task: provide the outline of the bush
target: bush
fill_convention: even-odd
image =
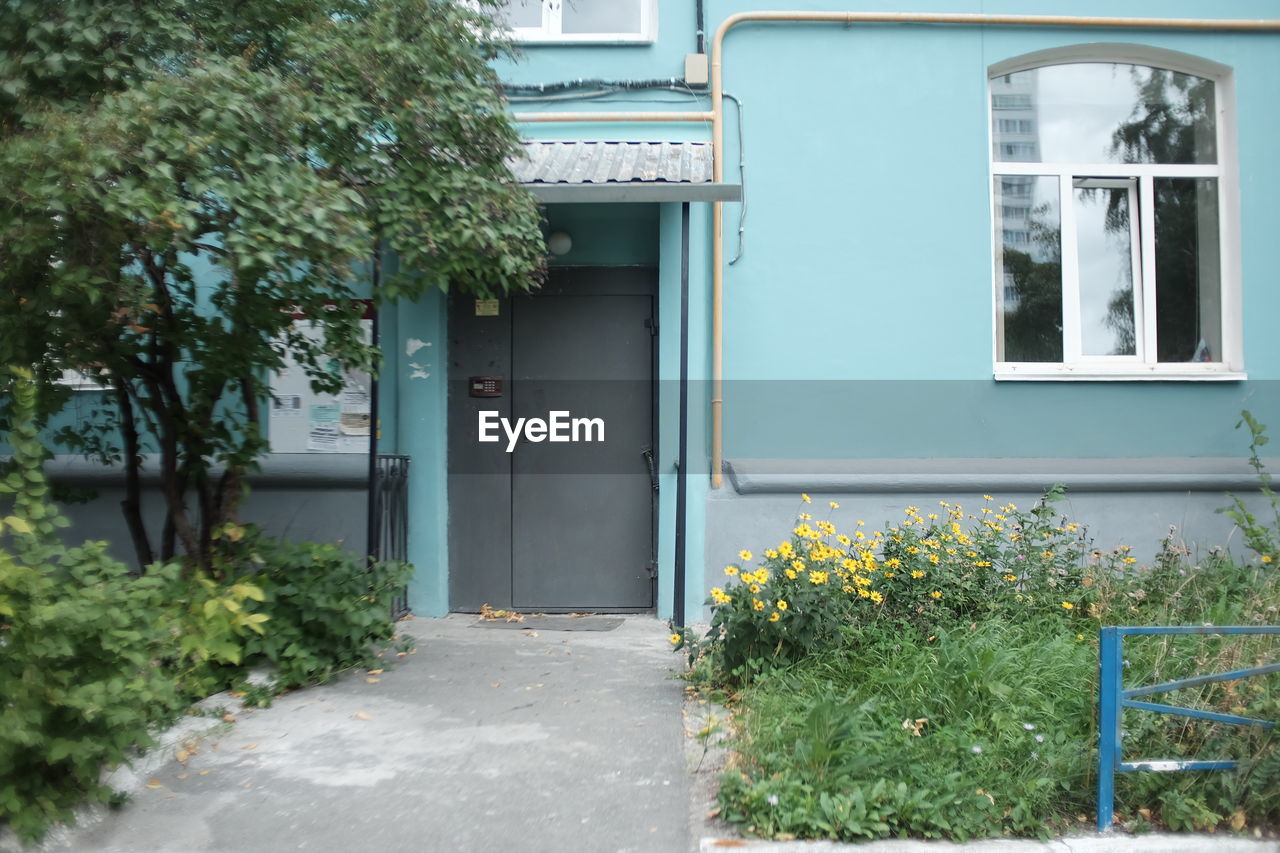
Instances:
[[[84,798],[104,802],[112,793],[98,783],[103,766],[123,763],[133,750],[150,745],[149,729],[174,719],[186,700],[171,669],[156,665],[170,656],[174,638],[161,625],[176,567],[162,567],[138,580],[131,578],[124,566],[106,557],[104,542],[66,550],[55,567],[24,565],[10,553],[0,550],[0,710],[0,822],[9,821],[21,838],[34,841],[51,821],[68,819],[72,807]]]
[[[265,617],[264,631],[245,637],[244,652],[246,658],[260,657],[274,665],[277,689],[327,681],[341,671],[370,662],[379,646],[384,646],[395,636],[395,625],[390,616],[393,597],[406,585],[413,568],[404,562],[386,561],[373,564],[330,543],[293,543],[266,537],[249,528],[229,556],[245,574],[244,580],[263,592],[252,608],[255,615]]]
[[[1216,549],[1198,560],[1170,534],[1152,565],[1139,565],[1126,546],[1105,554],[1091,548],[1084,526],[1056,515],[1058,488],[1028,510],[985,496],[976,514],[945,502],[932,514],[911,506],[904,520],[877,533],[858,522],[844,535],[831,520],[812,520],[806,495],[792,533],[752,569],[750,552],[725,570],[729,582],[711,591],[712,627],[705,637],[674,633],[672,642],[688,651],[698,677],[738,687],[736,764],[721,782],[721,815],[764,837],[853,839],[904,836],[965,838],[992,835],[1046,835],[1072,825],[1095,808],[1097,629],[1102,624],[1275,624],[1280,607],[1280,575],[1260,524],[1248,542],[1263,548],[1242,561]],[[1266,730],[1132,711],[1125,715],[1127,758],[1236,758],[1242,765],[1236,773],[1123,773],[1118,780],[1117,812],[1136,826],[1161,825],[1177,830],[1280,825],[1280,751]],[[1274,637],[1157,637],[1131,637],[1126,645],[1126,684],[1147,684],[1273,662],[1280,646]],[[1172,704],[1264,719],[1280,714],[1280,691],[1274,677],[1210,684],[1171,695]]]
[[[33,421],[34,387],[26,370],[13,370],[12,470],[0,482],[0,495],[12,495],[13,514],[0,517],[0,559],[0,769],[0,823],[9,823],[23,840],[36,841],[53,821],[67,820],[80,801],[107,801],[115,795],[99,782],[103,768],[125,762],[134,751],[152,745],[151,730],[170,722],[193,700],[225,688],[242,678],[246,664],[262,657],[278,666],[277,688],[308,684],[370,659],[375,645],[391,638],[390,597],[405,584],[411,568],[402,562],[373,565],[332,545],[282,542],[258,535],[253,529],[230,524],[220,532],[215,576],[175,563],[151,565],[136,579],[96,541],[68,549],[55,538],[65,521],[47,500],[49,490],[40,466],[44,455]]]

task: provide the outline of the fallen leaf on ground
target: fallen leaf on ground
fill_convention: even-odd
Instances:
[[[371,684],[380,682],[380,678],[371,677],[366,678],[366,682]]]
[[[352,715],[354,719],[366,720],[370,720],[373,718],[364,711],[357,711]]]
[[[385,671],[381,668],[376,669],[372,669],[368,671],[368,675],[380,675]]]
[[[185,764],[191,755],[188,750],[184,748],[181,748],[176,750],[174,756],[179,763]]]
[[[201,776],[209,774],[209,770],[205,769],[207,770],[201,770],[198,775],[202,775]]]
[[[249,750],[256,749],[258,746],[257,742],[252,744],[249,744],[242,746],[242,750]]]
[[[181,780],[187,779],[190,775],[187,773],[179,773],[176,778],[180,779]]]
[[[235,716],[230,713],[226,713],[222,718],[224,722],[235,722],[236,720]]]
[[[146,786],[151,789],[157,789],[162,787],[162,784],[159,780],[153,779],[147,782]]]

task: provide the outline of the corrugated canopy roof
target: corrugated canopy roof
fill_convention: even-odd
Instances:
[[[611,202],[736,201],[741,199],[741,186],[713,183],[712,145],[699,142],[662,142],[530,141],[523,144],[524,156],[513,160],[510,165],[517,181],[531,190],[542,202]]]
[[[690,142],[611,142],[579,141],[569,142],[536,141],[523,143],[525,157],[513,162],[512,167],[517,180],[522,183],[570,183],[653,182],[705,183],[712,181],[712,152],[710,144]]]

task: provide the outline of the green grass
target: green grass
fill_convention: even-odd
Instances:
[[[852,619],[833,637],[790,666],[765,667],[746,681],[724,670],[720,678],[737,684],[735,758],[721,784],[722,815],[758,837],[856,839],[891,837],[1049,836],[1071,829],[1090,829],[1096,811],[1098,626],[1106,624],[1275,624],[1280,621],[1280,571],[1257,556],[1243,560],[1215,552],[1199,560],[1170,542],[1151,567],[1129,563],[1126,551],[1078,576],[1074,609],[1057,604],[1066,595],[1052,588],[1051,607],[1025,607],[1027,596],[1006,596],[974,617],[938,608],[928,621],[903,606],[903,618]],[[1125,712],[1125,758],[1235,758],[1243,763],[1236,772],[1126,773],[1117,778],[1117,816],[1132,829],[1275,831],[1280,829],[1280,751],[1267,731],[1130,710]],[[1234,637],[1156,636],[1127,638],[1125,685],[1135,686],[1280,660],[1280,637]],[[1267,719],[1280,719],[1280,673],[1153,696],[1154,701]],[[701,674],[717,661],[713,642]]]

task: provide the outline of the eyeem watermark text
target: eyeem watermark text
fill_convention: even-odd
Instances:
[[[570,412],[554,410],[549,412],[546,420],[539,418],[517,418],[514,423],[493,410],[483,410],[478,413],[478,441],[484,443],[500,442],[502,436],[499,431],[506,434],[507,442],[506,452],[511,453],[522,436],[527,441],[535,443],[544,441],[557,442],[604,442],[604,422],[602,418],[590,418],[572,417]]]

